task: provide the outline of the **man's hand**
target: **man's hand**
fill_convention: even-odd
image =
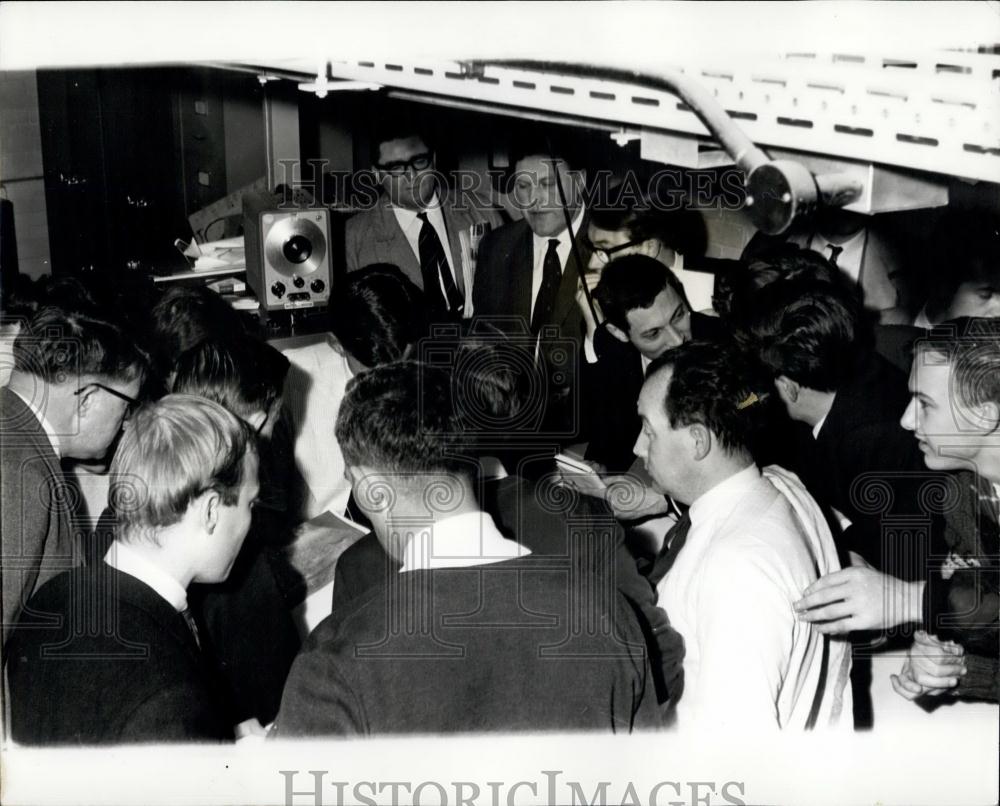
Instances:
[[[908,583],[880,572],[868,566],[853,566],[827,575],[808,587],[794,608],[800,620],[815,623],[818,631],[827,634],[842,634],[860,630],[884,629],[920,619],[922,608],[923,582]]]
[[[951,641],[943,642],[923,631],[917,631],[914,636],[914,642],[909,649],[908,656],[899,674],[890,677],[893,688],[899,694],[910,701],[924,695],[937,696],[958,685],[960,677],[966,674],[963,648]]]
[[[560,467],[559,482],[564,485],[570,487],[583,494],[599,498],[604,498],[607,491],[607,483],[603,477],[607,470],[602,464],[588,460],[580,460],[591,468],[591,473],[577,472],[567,467]]]
[[[665,514],[669,511],[669,505],[664,495],[646,484],[634,474],[618,476],[607,476],[604,480],[607,486],[605,501],[618,520],[633,520]]]

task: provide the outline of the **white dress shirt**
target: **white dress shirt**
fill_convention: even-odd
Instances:
[[[542,282],[543,276],[544,259],[549,247],[549,241],[554,239],[558,241],[556,249],[560,265],[560,273],[564,270],[572,249],[572,245],[569,229],[565,229],[557,236],[545,237],[533,234],[532,304],[530,313],[534,316],[534,308]],[[572,232],[578,236],[585,213],[585,210],[582,205],[572,223]]]
[[[20,398],[40,423],[57,457],[61,459],[60,441],[52,425],[46,418],[41,409],[35,404],[33,400],[25,397],[14,389],[8,387],[9,390]]]
[[[853,721],[849,683],[850,655],[848,642],[824,637],[807,622],[797,620],[792,606],[813,581],[839,568],[834,541],[819,509],[795,475],[776,467],[767,468],[764,475],[752,464],[702,495],[690,508],[691,529],[674,565],[658,586],[659,602],[685,640],[684,689],[676,710],[679,729],[721,729],[757,732],[780,729],[800,729],[836,725],[850,729]],[[826,656],[824,643],[831,642]]]
[[[393,205],[392,209],[397,221],[417,259],[420,263],[419,238],[423,223],[418,217],[418,213],[423,212],[427,213],[427,219],[437,234],[443,248],[448,265],[458,289],[463,288],[463,280],[452,264],[452,254],[447,230],[438,196],[435,193],[427,209],[420,211],[413,210]],[[442,295],[446,291],[439,279]]]
[[[136,551],[127,543],[117,540],[111,544],[104,559],[107,564],[147,585],[174,608],[177,612],[181,612],[187,608],[187,590],[174,578]]]
[[[488,513],[475,511],[439,519],[431,527],[422,529],[415,533],[407,545],[404,561],[399,573],[411,571],[488,565],[530,555],[531,551],[524,546],[503,536]]]
[[[849,275],[854,282],[859,282],[863,264],[867,235],[866,229],[862,228],[845,241],[838,243],[834,243],[818,233],[813,236],[807,247],[828,259],[832,257],[831,247],[836,246],[842,248],[836,259],[837,268]]]

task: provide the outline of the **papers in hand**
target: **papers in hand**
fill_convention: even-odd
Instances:
[[[565,483],[584,494],[596,497],[603,497],[607,490],[607,486],[604,480],[587,462],[565,453],[558,453],[555,458],[559,470]]]

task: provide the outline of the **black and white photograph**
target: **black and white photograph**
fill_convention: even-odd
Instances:
[[[27,2],[0,3],[0,799],[6,806],[174,804],[293,806],[993,805],[1000,802],[1000,2],[806,2]]]

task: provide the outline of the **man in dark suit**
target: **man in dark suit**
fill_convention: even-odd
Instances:
[[[20,332],[14,346],[15,364],[8,385],[0,390],[0,460],[2,467],[2,615],[4,644],[21,615],[24,603],[41,584],[77,563],[72,525],[73,498],[60,467],[60,459],[96,460],[104,457],[120,431],[122,422],[138,395],[147,365],[130,340],[117,326],[88,315],[47,308],[36,314]],[[46,618],[27,611],[22,620],[44,625]]]
[[[470,317],[476,247],[485,233],[501,224],[501,215],[470,192],[453,193],[443,186],[435,169],[435,154],[426,137],[412,121],[390,121],[378,136],[373,155],[375,175],[384,191],[374,207],[359,213],[347,221],[345,231],[346,269],[351,272],[373,264],[394,264],[424,292],[434,319],[466,318]]]
[[[369,519],[385,551],[400,564],[400,570],[353,601],[339,618],[329,617],[313,633],[290,673],[276,725],[278,736],[579,729],[626,732],[659,723],[641,630],[633,611],[614,589],[610,575],[588,574],[570,560],[533,554],[523,544],[506,538],[478,503],[468,461],[450,451],[457,425],[450,399],[450,379],[441,370],[411,361],[371,369],[353,380],[338,414],[336,435],[346,458],[357,504]]]
[[[487,235],[480,246],[473,294],[474,312],[523,342],[541,376],[545,409],[540,430],[557,442],[572,443],[581,431],[579,372],[584,336],[583,320],[576,299],[583,271],[591,257],[585,236],[586,216],[583,202],[584,178],[582,172],[573,170],[564,147],[550,148],[547,143],[523,145],[515,162],[513,199],[525,218],[502,227]]]
[[[24,744],[93,744],[231,739],[233,730],[220,707],[217,688],[200,649],[200,635],[187,607],[187,587],[194,582],[221,582],[228,576],[250,525],[251,507],[258,493],[256,448],[251,428],[215,403],[195,396],[170,395],[138,411],[118,446],[112,465],[111,501],[119,524],[118,537],[102,562],[61,574],[42,587],[29,602],[30,613],[49,619],[44,629],[23,618],[10,640],[9,663],[13,739]]]

